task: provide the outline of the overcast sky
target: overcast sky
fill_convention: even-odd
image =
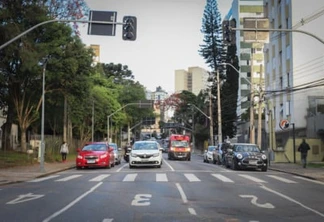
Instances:
[[[174,93],[174,72],[178,69],[187,69],[192,66],[199,66],[208,70],[208,68],[203,59],[198,52],[200,44],[203,44],[203,35],[200,31],[202,24],[202,19],[205,6],[207,0],[86,0],[91,10],[110,11],[117,11],[117,22],[122,22],[123,16],[128,15],[137,16],[137,37],[136,41],[126,41],[122,40],[122,25],[117,25],[116,32],[116,36],[103,36],[87,35],[87,25],[81,25],[81,36],[85,44],[100,44],[100,61],[103,63],[120,63],[127,66],[133,72],[136,81],[138,81],[149,90],[155,91],[156,87],[160,86],[169,93]],[[222,18],[226,15],[230,8],[233,0],[218,0],[218,5]]]

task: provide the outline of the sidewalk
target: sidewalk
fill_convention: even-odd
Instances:
[[[70,162],[62,163],[57,162],[55,163],[44,163],[44,172],[41,172],[40,164],[36,164],[28,166],[24,166],[0,169],[0,186],[6,184],[17,183],[32,180],[32,179],[42,177],[62,171],[75,167],[75,161],[68,161]],[[304,168],[300,165],[291,163],[274,163],[270,162],[269,170],[284,172],[303,177],[324,182],[324,168]]]

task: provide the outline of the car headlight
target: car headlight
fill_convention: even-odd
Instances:
[[[159,155],[159,153],[155,153],[154,152],[153,157],[158,157]]]
[[[131,153],[132,158],[133,157],[137,157],[137,154],[133,153]]]
[[[107,154],[104,154],[99,157],[102,159],[107,157]]]
[[[263,154],[261,157],[264,161],[265,160],[267,159],[267,156]]]
[[[79,159],[83,159],[83,156],[79,155],[76,157]]]
[[[239,159],[242,159],[243,158],[242,154],[238,154],[235,156]]]

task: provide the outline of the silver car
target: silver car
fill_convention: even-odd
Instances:
[[[151,166],[161,168],[162,162],[162,148],[159,143],[155,142],[157,141],[151,141],[148,140],[144,141],[137,141],[133,144],[132,149],[129,156],[129,168],[133,168],[135,166]]]
[[[208,162],[206,163],[213,162],[213,153],[215,152],[216,146],[208,146],[207,150],[205,150],[203,157],[203,162]]]
[[[116,143],[109,143],[109,147],[113,147],[114,149],[114,159],[115,165],[117,165],[121,163],[122,157],[122,151],[121,153],[122,149],[120,147],[119,149]]]

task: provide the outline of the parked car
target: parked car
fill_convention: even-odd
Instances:
[[[217,147],[218,146],[209,146],[208,145],[207,150],[204,151],[203,158],[203,162],[208,162],[206,163],[213,162],[213,154],[215,151]]]
[[[225,165],[228,169],[230,166],[233,170],[242,169],[260,169],[263,171],[267,171],[268,166],[267,165],[267,157],[264,152],[260,150],[258,146],[254,144],[244,143],[233,143],[230,148],[225,155]]]
[[[117,165],[121,163],[122,157],[122,150],[120,147],[119,149],[116,143],[109,143],[109,147],[113,147],[114,151],[113,150],[114,154],[114,157],[115,165]]]
[[[103,167],[110,168],[115,166],[113,148],[108,146],[108,142],[95,142],[91,143],[87,143],[82,149],[77,149],[78,153],[77,157],[76,158],[76,168],[78,169],[87,167]]]
[[[159,168],[161,168],[162,162],[162,149],[159,143],[155,141],[146,140],[144,141],[137,141],[134,143],[130,152],[129,159],[129,168],[131,168],[135,166],[155,166]]]

